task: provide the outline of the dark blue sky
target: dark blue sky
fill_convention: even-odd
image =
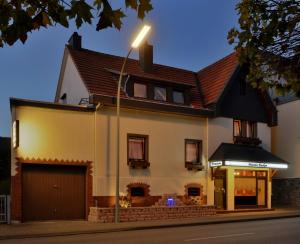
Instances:
[[[229,45],[226,38],[228,30],[232,27],[237,25],[237,14],[234,7],[239,0],[156,0],[152,0],[154,10],[144,19],[153,26],[150,36],[150,42],[154,47],[154,62],[196,71],[212,63],[233,51],[233,46]],[[10,120],[9,97],[13,97],[47,101],[53,101],[55,93],[64,47],[68,39],[76,29],[73,24],[68,30],[59,26],[48,29],[42,29],[31,34],[25,45],[18,42],[12,47],[6,46],[0,50],[0,136],[10,136]],[[134,32],[141,25],[141,21],[136,19],[136,13],[130,10],[126,10],[127,17],[124,21],[122,30],[109,29],[97,32],[94,25],[84,25],[77,31],[83,37],[83,47],[89,49],[121,56],[126,55],[129,46]],[[122,6],[125,0],[113,0],[115,6]],[[137,58],[137,52],[132,52],[131,58]]]

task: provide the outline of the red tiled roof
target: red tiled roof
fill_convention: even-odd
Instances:
[[[90,94],[98,94],[110,96],[114,96],[117,92],[117,81],[113,79],[113,74],[108,69],[119,71],[125,58],[92,51],[84,49],[76,50],[69,46],[67,46],[73,60]],[[172,67],[156,64],[153,65],[153,71],[150,73],[145,73],[140,66],[138,60],[128,59],[126,64],[125,73],[131,74],[148,79],[156,79],[181,83],[193,86],[191,90],[191,101],[194,108],[202,108],[199,90],[196,86],[196,77],[194,72]]]
[[[202,91],[204,95],[205,106],[210,104],[216,103],[223,91],[231,77],[233,73],[236,69],[238,65],[238,61],[236,53],[234,52],[201,70],[196,74],[200,82]]]
[[[204,107],[201,101],[201,95],[197,86],[197,76],[198,76],[206,104],[216,101],[231,75],[236,67],[237,63],[234,53],[196,73],[186,70],[163,65],[155,64],[153,66],[153,71],[149,73],[144,72],[140,66],[138,60],[128,59],[125,70],[127,74],[146,79],[159,80],[184,84],[191,86],[191,103],[194,108],[199,109]],[[105,54],[85,49],[77,50],[74,49],[70,46],[66,46],[78,70],[80,75],[86,86],[90,94],[93,94],[109,96],[115,96],[117,92],[117,80],[114,78],[115,74],[109,70],[120,71],[124,58],[112,55]],[[125,94],[120,95],[125,97]]]

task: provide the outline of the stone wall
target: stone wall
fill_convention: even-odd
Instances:
[[[290,178],[288,179],[273,179],[272,182],[272,206],[275,207],[300,207],[300,178]]]
[[[128,222],[150,220],[160,220],[175,219],[192,218],[196,218],[204,216],[211,216],[216,214],[215,206],[199,206],[196,205],[192,206],[178,206],[168,207],[162,206],[142,207],[120,208],[120,222]],[[114,221],[114,208],[102,208],[90,207],[90,212],[88,220],[94,222],[100,222],[105,223]]]

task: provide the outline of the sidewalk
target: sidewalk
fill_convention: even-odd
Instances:
[[[201,225],[227,223],[274,219],[283,218],[300,217],[300,209],[277,209],[272,211],[249,212],[229,213],[218,214],[215,216],[203,217],[195,219],[178,219],[161,221],[129,222],[125,222],[116,224],[112,223],[95,223],[84,221],[58,221],[36,222],[29,222],[20,224],[8,225],[0,225],[0,240],[7,239],[15,239],[35,237],[40,237],[66,235],[101,233],[124,231],[147,229],[164,228]]]

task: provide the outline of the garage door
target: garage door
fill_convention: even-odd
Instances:
[[[22,180],[23,190],[22,194],[23,208],[23,221],[42,220],[52,220],[85,219],[85,174],[86,168],[79,166],[65,166],[43,165],[22,165]]]

